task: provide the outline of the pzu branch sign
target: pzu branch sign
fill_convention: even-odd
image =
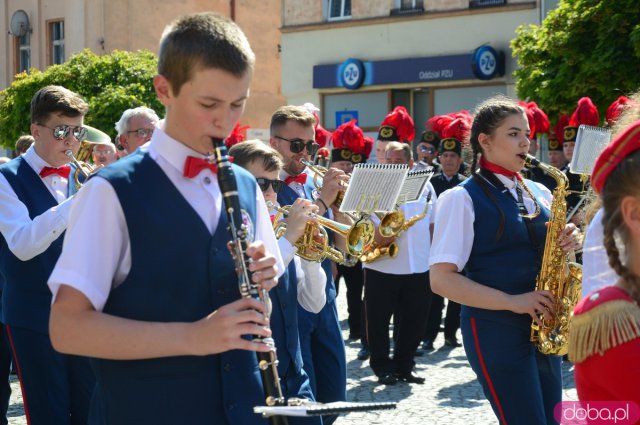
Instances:
[[[498,52],[491,47],[485,45],[477,48],[471,53],[441,56],[367,61],[351,58],[339,64],[332,64],[314,65],[313,70],[313,88],[320,89],[326,88],[343,87],[350,90],[354,90],[364,86],[412,83],[419,83],[439,81],[470,80],[474,79],[489,80],[504,74],[505,64],[505,56],[502,51]]]
[[[340,74],[341,81],[343,86],[348,89],[356,89],[360,87],[364,81],[365,73],[364,67],[363,63],[359,60],[354,58],[350,58],[342,64],[342,68]]]
[[[475,76],[482,80],[489,80],[494,78],[499,73],[503,74],[503,72],[500,68],[504,66],[504,60],[496,50],[489,46],[485,45],[479,47],[473,52],[472,69]]]

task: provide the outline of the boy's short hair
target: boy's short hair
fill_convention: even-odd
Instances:
[[[215,68],[225,71],[237,77],[241,77],[248,71],[252,71],[255,63],[255,56],[244,33],[236,24],[225,17],[209,12],[181,16],[168,25],[161,36],[159,52],[158,73],[166,78],[169,82],[174,95],[178,95],[183,85],[192,78],[194,72],[198,70]]]
[[[388,143],[385,149],[385,159],[389,151],[393,151],[402,150],[404,154],[406,161],[408,162],[413,159],[413,154],[411,146],[409,143],[402,143],[394,141]]]
[[[287,105],[279,108],[272,115],[270,126],[270,132],[272,137],[278,129],[286,125],[287,122],[292,121],[304,126],[314,126],[316,123],[316,119],[314,115],[305,108],[303,107],[291,105]]]
[[[21,135],[17,140],[15,146],[15,151],[17,155],[24,153],[35,141],[34,137],[31,135]]]
[[[273,148],[260,140],[246,140],[248,141],[241,142],[231,147],[228,154],[233,157],[233,163],[246,169],[248,164],[257,161],[261,161],[264,168],[267,172],[279,170],[283,167],[283,160],[281,155]]]
[[[83,100],[81,96],[61,86],[50,85],[42,88],[34,95],[31,101],[31,123],[42,124],[46,123],[52,114],[58,114],[67,117],[72,117],[85,116],[90,106]]]

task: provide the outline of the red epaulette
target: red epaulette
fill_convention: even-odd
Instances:
[[[578,364],[594,354],[602,355],[608,350],[636,338],[640,337],[640,308],[632,297],[622,288],[615,286],[608,286],[590,294],[579,302],[575,307],[569,335],[569,360]]]

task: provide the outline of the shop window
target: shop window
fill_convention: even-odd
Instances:
[[[65,60],[64,41],[64,21],[60,20],[61,21],[52,21],[48,23],[49,55],[49,65],[62,64]]]
[[[326,4],[327,6],[327,17],[329,21],[347,19],[351,19],[351,0],[328,0]]]

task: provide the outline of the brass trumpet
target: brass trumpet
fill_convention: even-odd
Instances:
[[[89,163],[84,160],[79,159],[73,155],[73,151],[70,149],[65,151],[65,154],[74,165],[75,165],[76,169],[73,175],[76,190],[79,190],[83,184],[80,180],[80,174],[84,177],[83,182],[90,176],[94,169]],[[91,151],[92,147],[86,149],[86,144],[94,145],[90,142],[83,141],[80,148],[78,152],[78,156],[80,156],[83,149]]]
[[[328,168],[323,167],[301,158],[300,162],[308,168],[314,173],[314,177],[313,181],[316,188],[319,192],[323,187],[319,184],[318,178],[324,176],[328,170]],[[345,194],[344,190],[339,191],[334,204],[336,208],[340,208]]]
[[[374,234],[374,227],[370,221],[361,221],[351,225],[340,223],[315,214],[311,216],[316,219],[317,223],[308,222],[303,235],[295,244],[298,256],[307,260],[320,262],[327,258],[338,263],[348,265],[354,262],[346,256],[360,256],[364,251],[365,247],[373,242]],[[274,230],[278,239],[286,232],[286,223],[279,221],[282,216],[289,214],[290,206],[279,207],[268,201],[267,206],[277,212],[274,222]],[[344,237],[346,241],[347,255],[329,245],[328,229]]]

